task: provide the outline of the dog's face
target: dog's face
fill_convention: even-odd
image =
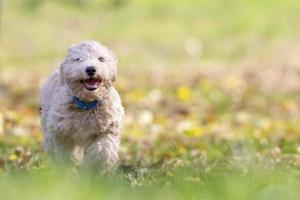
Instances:
[[[113,52],[105,47],[99,43],[95,41],[85,41],[77,45],[73,45],[69,48],[67,56],[65,60],[62,64],[60,68],[63,80],[77,97],[85,101],[92,101],[96,99],[100,99],[104,98],[107,93],[107,90],[111,87],[113,82],[115,81],[117,68],[117,60]]]

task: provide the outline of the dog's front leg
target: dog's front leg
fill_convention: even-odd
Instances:
[[[110,171],[114,169],[117,163],[118,159],[119,138],[119,134],[108,133],[110,134],[104,134],[97,136],[95,140],[88,146],[85,148],[85,152],[84,159],[87,164],[91,169],[95,169],[106,170]]]
[[[65,140],[60,138],[54,137],[45,137],[44,140],[44,144],[46,152],[51,156],[53,160],[67,164],[71,163],[72,162],[71,157],[71,153],[74,145],[72,141],[65,139]]]

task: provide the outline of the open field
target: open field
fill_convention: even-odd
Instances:
[[[300,14],[300,2],[293,0],[257,0],[175,1],[117,0],[113,1],[79,0],[48,1],[30,0],[2,1],[0,86],[0,200],[17,199],[119,199],[124,197],[134,199],[298,199],[300,182],[300,96],[299,92],[300,48],[299,26]],[[112,48],[119,57],[119,76],[116,83],[126,109],[126,115],[120,152],[120,167],[114,177],[102,177],[53,164],[43,151],[38,109],[39,105],[39,89],[51,71],[59,66],[65,55],[68,46],[86,39],[95,39]]]

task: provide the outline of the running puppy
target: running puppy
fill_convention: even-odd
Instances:
[[[60,69],[53,72],[43,87],[41,93],[41,120],[44,137],[44,146],[47,152],[56,160],[71,160],[74,156],[74,151],[75,147],[83,150],[83,163],[91,167],[101,169],[109,169],[114,167],[118,160],[118,153],[120,133],[121,126],[124,115],[124,110],[118,93],[112,84],[116,80],[117,66],[117,59],[114,53],[110,50],[96,41],[85,41],[79,44],[70,46],[65,61],[61,64]]]

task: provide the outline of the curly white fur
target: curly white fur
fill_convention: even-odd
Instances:
[[[84,152],[84,158],[82,162],[97,168],[112,168],[118,162],[118,152],[120,132],[123,116],[124,118],[124,110],[119,96],[112,84],[116,78],[117,64],[117,60],[113,52],[102,45],[95,41],[85,41],[77,45],[73,45],[69,48],[67,56],[65,60],[61,65],[60,70],[54,71],[43,87],[41,94],[41,121],[44,134],[44,147],[48,153],[57,159],[70,159],[74,154],[75,147],[81,148]],[[97,71],[95,77],[102,80],[99,87],[95,90],[91,91],[86,89],[80,81],[89,78],[85,71],[87,66],[95,66]],[[95,109],[89,110],[81,110],[77,108],[71,100],[74,95],[83,101],[90,102],[100,98],[104,103]],[[99,57],[104,57],[104,63],[98,60]]]

